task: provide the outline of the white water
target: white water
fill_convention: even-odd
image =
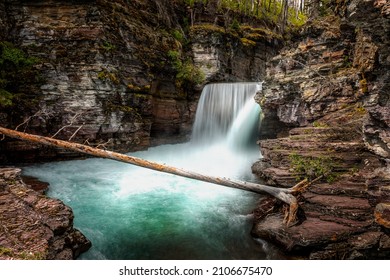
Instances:
[[[98,159],[89,159],[54,163],[31,166],[24,169],[24,174],[35,176],[50,183],[49,195],[59,198],[72,207],[75,214],[75,226],[83,232],[93,243],[93,247],[86,253],[82,255],[81,259],[260,259],[267,258],[263,243],[259,244],[250,237],[251,219],[250,213],[259,196],[248,192],[200,182],[108,160]],[[260,84],[252,83],[241,84],[219,84],[206,86],[199,104],[191,142],[183,144],[158,146],[142,152],[131,153],[135,156],[203,173],[224,177],[252,180],[250,165],[260,157],[253,135],[257,132],[259,107],[252,99]]]
[[[206,85],[199,100],[191,141],[194,143],[203,143],[207,146],[210,143],[225,143],[227,134],[230,134],[231,144],[234,144],[236,140],[242,136],[247,137],[248,129],[252,131],[257,129],[253,127],[253,122],[257,122],[260,111],[260,107],[254,101],[254,94],[261,89],[261,83],[222,83],[220,84],[212,84]],[[252,123],[245,129],[244,124],[245,120]],[[241,128],[247,131],[240,131],[240,135],[233,136]],[[236,119],[240,116],[239,120]]]

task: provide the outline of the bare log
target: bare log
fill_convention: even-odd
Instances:
[[[166,165],[127,155],[111,151],[100,149],[77,143],[55,139],[47,137],[30,134],[0,127],[0,133],[9,137],[27,141],[69,150],[89,155],[96,157],[105,158],[131,164],[142,167],[158,171],[172,174],[188,178],[215,184],[262,194],[266,193],[284,202],[290,206],[291,214],[296,213],[296,209],[298,208],[298,203],[296,197],[291,193],[291,189],[285,189],[259,184],[227,178],[223,178],[206,175]],[[289,217],[288,221],[294,220],[296,217]]]

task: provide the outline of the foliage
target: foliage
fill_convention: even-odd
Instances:
[[[241,42],[244,46],[248,47],[252,47],[256,46],[256,42],[253,41],[249,39],[245,38],[241,38]]]
[[[105,69],[98,73],[98,78],[103,81],[110,81],[114,84],[119,84],[120,82],[120,81],[116,74]]]
[[[178,86],[182,86],[184,82],[191,83],[197,85],[203,83],[205,79],[204,73],[197,67],[193,63],[191,59],[186,59],[183,61],[181,57],[181,53],[175,50],[171,50],[168,52],[168,56],[174,69],[175,69],[177,73],[176,75],[176,79]]]
[[[305,13],[301,11],[298,11],[298,12],[294,9],[293,8],[289,8],[289,15],[288,20],[292,29],[298,29],[306,23],[308,19]]]
[[[355,107],[355,114],[362,116],[364,116],[367,112],[365,108],[361,105],[359,105]]]
[[[172,31],[172,35],[175,39],[181,43],[183,43],[185,40],[184,34],[179,30],[176,29]]]
[[[223,28],[216,25],[210,24],[198,24],[191,27],[191,32],[200,33],[205,32],[203,33],[208,33],[225,34],[225,30]]]
[[[320,121],[314,121],[312,125],[314,126],[312,127],[322,128],[326,128],[330,126],[325,123]]]
[[[13,101],[17,93],[20,93],[22,87],[25,85],[36,82],[39,78],[37,72],[33,67],[33,66],[40,61],[37,58],[28,56],[21,50],[15,47],[11,43],[4,41],[0,41],[0,107],[5,107],[13,105]]]
[[[0,256],[4,255],[8,256],[12,256],[12,250],[8,248],[1,246],[0,247]]]
[[[7,106],[11,106],[12,104],[13,94],[2,88],[0,88],[0,107],[2,106],[6,107]]]
[[[298,181],[305,178],[312,180],[323,175],[327,182],[332,182],[337,178],[334,172],[335,166],[335,162],[329,157],[322,156],[316,157],[305,157],[294,153],[289,156],[290,163],[294,173]]]
[[[15,67],[28,67],[33,65],[38,62],[38,59],[34,57],[29,57],[21,50],[15,47],[10,43],[8,42],[2,41],[0,44],[1,55],[0,58],[0,65],[2,66],[6,66],[10,64]]]
[[[234,19],[232,23],[231,24],[230,28],[233,30],[237,30],[236,31],[240,30],[240,24],[237,19]]]
[[[189,82],[196,85],[203,83],[205,79],[205,74],[197,67],[193,64],[192,60],[188,59],[186,60],[185,60],[178,72],[176,76],[177,80],[178,79],[179,83],[184,82]]]
[[[168,56],[171,61],[172,64],[175,69],[177,70],[182,66],[181,57],[181,53],[175,50],[171,50],[169,51],[168,52]]]
[[[265,28],[257,27],[252,27],[248,25],[243,25],[240,27],[240,31],[243,35],[246,38],[254,41],[264,39],[282,39],[282,37],[280,34],[273,32],[270,30]]]
[[[185,4],[189,5],[190,7],[194,7],[195,3],[206,5],[213,5],[217,6],[217,9],[226,16],[230,16],[230,26],[225,26],[233,29],[237,29],[240,23],[237,20],[236,16],[237,14],[264,20],[272,23],[279,27],[283,31],[285,26],[289,27],[289,30],[295,30],[304,24],[307,20],[304,9],[305,7],[304,0],[297,1],[279,0],[183,0]]]
[[[352,61],[350,56],[346,55],[344,55],[343,58],[343,66],[347,68],[351,68],[352,66]]]
[[[100,46],[107,52],[109,52],[115,50],[116,46],[111,43],[107,41],[104,41],[102,45]]]

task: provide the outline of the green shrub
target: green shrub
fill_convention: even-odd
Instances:
[[[170,58],[172,66],[176,71],[176,79],[178,86],[182,86],[184,82],[185,83],[191,83],[196,85],[204,82],[205,76],[203,72],[197,67],[193,63],[191,59],[186,59],[183,63],[180,52],[171,49],[168,53],[168,57]]]
[[[10,43],[2,40],[0,43],[0,107],[5,107],[13,105],[13,100],[16,94],[19,94],[23,87],[37,82],[38,76],[37,71],[32,66],[39,62],[37,58],[28,56],[21,50],[15,47]]]
[[[179,30],[176,29],[172,31],[172,34],[173,38],[174,38],[181,43],[183,43],[185,40],[184,34]]]
[[[0,88],[0,106],[5,106],[3,107],[10,106],[13,104],[12,100],[14,96],[13,95],[13,94],[9,92],[4,89]]]
[[[321,157],[305,157],[294,153],[289,156],[290,164],[292,168],[297,180],[307,179],[312,180],[321,176],[328,182],[333,182],[337,177],[334,172],[335,166],[335,162],[329,157],[319,156]]]
[[[29,67],[35,64],[39,61],[37,58],[33,57],[29,57],[21,50],[15,47],[10,43],[5,41],[1,41],[3,42],[0,42],[0,65],[4,67]]]
[[[182,64],[182,66],[177,73],[176,77],[179,82],[188,82],[197,85],[203,83],[205,79],[205,74],[197,67],[193,64],[192,60],[188,59]]]

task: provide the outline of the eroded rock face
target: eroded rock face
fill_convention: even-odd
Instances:
[[[125,10],[113,14],[109,11],[120,4],[115,1],[108,5],[99,1],[4,1],[8,14],[8,20],[13,26],[6,39],[13,42],[25,50],[31,55],[40,58],[39,70],[44,81],[42,86],[35,91],[37,106],[33,105],[25,114],[17,119],[9,114],[8,125],[14,127],[28,118],[32,117],[26,125],[30,132],[47,135],[53,135],[60,130],[56,137],[96,145],[103,144],[107,148],[113,148],[120,151],[146,148],[149,144],[152,113],[150,108],[138,104],[140,99],[150,100],[151,96],[142,94],[140,89],[137,97],[129,86],[136,82],[140,86],[146,86],[150,83],[145,66],[136,57],[139,53],[133,50],[137,45],[137,41],[124,41],[123,37],[130,38],[135,35],[126,23],[120,29],[112,19],[116,17],[124,19]],[[28,160],[37,157],[49,158],[68,155],[59,151],[25,143],[10,141],[2,146],[9,162],[18,157],[23,157]]]
[[[42,135],[54,135],[58,138],[65,139],[120,151],[131,151],[145,149],[150,146],[151,130],[156,138],[165,133],[165,129],[157,129],[151,124],[159,123],[162,118],[180,134],[188,134],[188,124],[191,120],[188,100],[175,86],[171,87],[168,97],[161,89],[175,83],[174,71],[166,60],[168,51],[175,48],[176,43],[172,36],[164,34],[155,29],[161,25],[165,28],[173,28],[175,19],[172,5],[168,5],[162,0],[145,3],[141,1],[131,1],[131,5],[120,1],[8,1],[2,1],[2,12],[6,9],[8,22],[12,27],[5,39],[13,42],[29,54],[40,59],[38,67],[44,82],[36,91],[36,104],[18,116],[9,114],[1,124],[15,127],[30,117],[30,121],[24,125],[28,131]],[[41,158],[69,157],[73,154],[26,143],[8,141],[1,146],[5,163],[21,158],[26,161]],[[160,110],[161,104],[172,102],[181,99],[180,121]],[[151,90],[156,83],[160,86],[157,90]],[[170,132],[170,126],[166,130]]]
[[[191,37],[195,43],[191,45],[195,63],[200,66],[209,81],[241,82],[244,81],[262,81],[265,75],[265,62],[276,52],[278,43],[266,39],[258,41],[254,46],[246,46],[242,44],[239,37],[235,37],[221,30],[214,30],[207,26],[198,28],[194,28],[191,33]]]
[[[56,199],[49,198],[33,190],[21,180],[20,175],[21,170],[14,168],[2,168],[0,172],[0,221],[2,226],[0,229],[0,259],[60,259],[64,260],[77,258],[82,253],[88,250],[91,246],[90,241],[81,233],[76,229],[73,228],[73,214],[71,209],[60,201]]]
[[[269,53],[275,53],[273,40],[265,38],[263,42],[256,42],[256,46],[245,46],[238,38],[231,38],[226,34],[217,37],[213,32],[205,32],[203,27],[196,29],[202,31],[186,34],[189,45],[184,48],[182,43],[171,34],[184,31],[180,22],[188,13],[185,7],[166,0],[140,1],[105,1],[101,0],[67,1],[52,1],[48,0],[32,1],[2,0],[0,4],[0,35],[0,39],[10,41],[30,55],[41,59],[37,66],[43,83],[35,88],[30,104],[17,113],[8,112],[0,114],[0,124],[12,128],[22,124],[19,128],[34,133],[79,142],[123,152],[145,149],[151,145],[188,140],[202,85],[182,87],[177,83],[175,63],[169,53],[184,54],[205,73],[206,82],[221,81],[257,81],[262,78]],[[3,162],[25,161],[63,157],[78,156],[68,152],[17,141],[6,141],[0,143],[1,158]]]
[[[388,1],[353,1],[348,7],[348,20],[352,22],[357,28],[357,35],[354,64],[364,74],[364,78],[367,82],[367,92],[365,100],[365,107],[368,111],[369,117],[366,122],[363,129],[365,138],[365,143],[372,152],[382,157],[386,158],[390,158],[390,75],[389,71],[390,67],[390,52],[389,48],[390,40],[390,35],[388,31],[388,27],[390,22],[389,13],[390,9]],[[360,14],[364,9],[364,15]],[[360,22],[366,22],[362,26]],[[368,22],[367,18],[371,19]]]
[[[270,60],[263,92],[256,98],[262,106],[265,122],[279,123],[279,132],[264,132],[259,143],[263,159],[253,165],[253,172],[272,185],[291,187],[303,178],[304,173],[314,180],[315,168],[331,171],[332,176],[309,187],[299,198],[302,211],[299,215],[301,223],[287,229],[283,222],[283,210],[277,201],[264,200],[257,211],[257,221],[253,229],[255,235],[274,241],[292,254],[298,254],[313,259],[365,259],[386,258],[390,255],[388,223],[389,183],[389,131],[389,84],[389,20],[384,3],[380,1],[357,1],[340,1],[335,9],[337,14],[308,24],[294,47],[284,49],[281,54]],[[273,126],[265,124],[265,128]]]

